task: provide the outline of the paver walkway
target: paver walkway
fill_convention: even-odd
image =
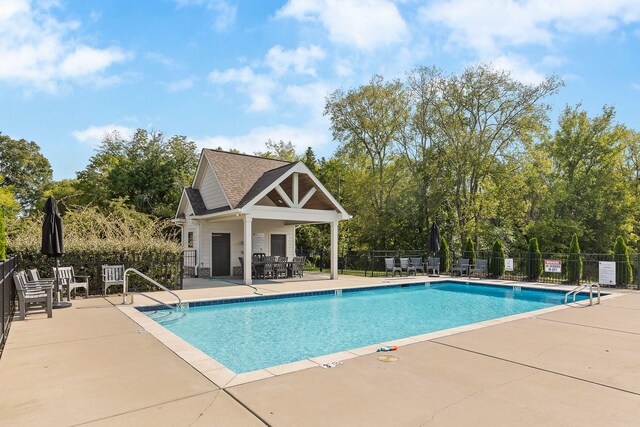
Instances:
[[[77,299],[71,309],[55,311],[53,320],[34,314],[24,322],[14,321],[0,365],[0,425],[74,425],[81,424],[118,425],[227,425],[236,426],[269,424],[277,426],[378,425],[401,426],[438,425],[638,425],[640,414],[640,293],[629,293],[594,307],[568,309],[401,347],[394,355],[400,360],[391,363],[379,362],[377,353],[345,361],[333,369],[313,368],[220,390],[103,298]],[[183,296],[228,296],[252,293],[248,287],[183,290]],[[287,292],[313,286],[308,283],[282,285],[266,284],[262,291]],[[317,287],[341,285],[327,280]],[[341,282],[350,285],[362,283],[363,279]]]

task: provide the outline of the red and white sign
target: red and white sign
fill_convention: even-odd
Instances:
[[[544,260],[544,271],[548,273],[561,273],[562,266],[562,262],[559,260]]]

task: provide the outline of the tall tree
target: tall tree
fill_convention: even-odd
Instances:
[[[195,170],[198,158],[195,143],[182,136],[173,136],[167,140],[162,133],[138,129],[130,140],[124,140],[117,132],[107,136],[85,170],[78,173],[78,186],[82,191],[86,202],[106,208],[113,199],[123,198],[138,211],[162,217],[169,217],[173,215],[183,187],[189,184]]]
[[[376,74],[367,85],[345,91],[340,88],[326,98],[325,113],[330,119],[333,138],[341,143],[338,153],[356,173],[352,174],[350,181],[358,185],[362,201],[368,205],[366,210],[361,211],[362,218],[374,226],[372,235],[367,239],[376,247],[385,247],[390,244],[390,226],[387,207],[401,177],[397,162],[397,147],[409,117],[409,99],[401,81],[386,82],[382,76]]]
[[[545,131],[548,107],[542,100],[557,91],[563,82],[556,77],[551,77],[535,85],[524,84],[512,78],[508,72],[496,70],[487,65],[479,65],[465,69],[460,75],[446,76],[437,68],[420,68],[410,74],[409,85],[416,101],[412,131],[413,136],[404,142],[406,155],[417,163],[429,160],[427,154],[431,151],[434,164],[431,175],[421,177],[423,181],[434,181],[446,187],[440,193],[439,203],[449,206],[455,217],[455,229],[460,246],[468,234],[478,235],[480,225],[486,218],[485,208],[492,193],[486,191],[494,172],[499,169],[500,164],[511,157],[526,143],[530,142]],[[429,168],[422,166],[422,174],[428,173]]]
[[[27,212],[35,208],[36,204],[42,197],[45,190],[51,181],[53,172],[49,162],[40,152],[40,147],[35,142],[22,139],[16,140],[0,133],[0,175],[4,176],[4,181],[0,182],[1,187],[12,186],[15,197],[23,211]]]
[[[299,160],[299,159],[296,153],[296,148],[294,144],[290,141],[286,142],[282,140],[274,143],[270,138],[265,144],[267,150],[263,152],[255,152],[255,155],[265,157],[292,162]]]
[[[634,197],[629,185],[629,180],[625,179],[624,156],[625,144],[623,127],[615,123],[615,110],[611,107],[604,107],[600,115],[589,117],[579,104],[574,107],[567,106],[558,120],[558,129],[547,147],[553,166],[553,183],[546,204],[545,221],[540,224],[536,233],[545,247],[556,250],[566,250],[566,243],[572,234],[580,233],[584,248],[591,252],[603,253],[608,251],[613,244],[613,239],[633,218]]]

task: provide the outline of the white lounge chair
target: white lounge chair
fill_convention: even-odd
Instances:
[[[422,257],[410,257],[409,260],[410,265],[414,267],[416,271],[416,275],[418,270],[420,270],[424,276],[425,272],[425,267],[422,261]]]
[[[428,258],[427,269],[427,275],[431,271],[433,275],[435,275],[439,276],[440,272],[439,270],[440,268],[440,259],[437,257],[430,257]]]
[[[392,277],[396,276],[394,275],[397,270],[401,276],[402,275],[402,271],[400,267],[396,266],[394,258],[385,258],[385,278],[390,270],[392,273]]]
[[[53,285],[50,283],[25,282],[26,275],[24,271],[20,272],[14,272],[13,278],[17,293],[19,305],[19,314],[20,320],[25,320],[27,308],[28,308],[32,305],[42,306],[47,312],[48,318],[52,317],[52,298]]]
[[[410,276],[410,272],[413,271],[414,277],[417,273],[416,272],[416,268],[409,262],[409,258],[408,257],[406,258],[400,258],[400,264],[401,274],[403,273],[401,272],[406,272],[408,277],[409,274]]]
[[[124,286],[124,265],[103,265],[102,268],[103,294],[103,296],[106,296],[108,288],[111,286],[117,285]]]
[[[69,267],[59,267],[58,270],[59,278],[66,282],[68,285],[68,296],[70,296],[73,291],[78,288],[85,288],[85,298],[87,298],[89,293],[89,276],[80,276],[76,275],[72,266]],[[56,267],[53,267],[54,276],[56,273]],[[84,279],[81,281],[77,280],[80,278]],[[74,295],[75,298],[75,292]]]
[[[478,259],[477,258],[475,267],[470,269],[469,271],[469,275],[476,273],[480,274],[481,275],[486,275],[488,270],[488,261],[485,259]]]
[[[461,258],[463,259],[458,259],[456,267],[451,268],[451,275],[454,275],[454,273],[459,273],[460,276],[467,274],[468,276],[469,272],[469,259]]]

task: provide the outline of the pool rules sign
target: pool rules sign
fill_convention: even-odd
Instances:
[[[616,262],[599,261],[599,284],[604,285],[615,285],[616,281]]]

